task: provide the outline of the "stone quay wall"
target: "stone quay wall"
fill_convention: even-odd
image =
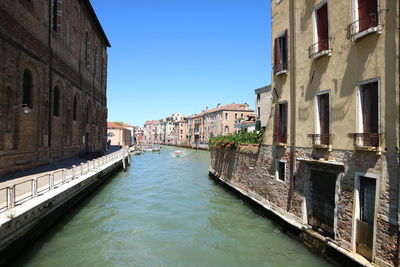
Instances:
[[[318,253],[324,256],[334,255],[339,259],[337,252],[346,259],[341,263],[352,261],[364,266],[370,265],[372,259],[368,260],[356,253],[355,242],[355,187],[357,175],[369,174],[377,177],[377,202],[373,262],[381,266],[398,266],[398,245],[399,228],[397,214],[398,209],[399,167],[398,156],[385,154],[381,155],[371,152],[353,151],[329,151],[321,149],[281,147],[263,145],[239,147],[237,150],[224,148],[211,150],[211,163],[210,174],[249,197],[262,203],[266,208],[301,230],[300,239]],[[334,236],[326,237],[313,230],[309,222],[307,210],[310,210],[310,170],[326,171],[337,175],[335,193]],[[285,180],[277,179],[276,174],[276,160],[285,162]],[[336,252],[332,254],[332,247]]]

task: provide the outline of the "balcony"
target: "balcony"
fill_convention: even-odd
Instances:
[[[377,152],[378,155],[381,155],[381,148],[382,134],[376,133],[351,133],[350,132],[349,137],[353,138],[354,142],[354,145],[356,150],[365,151],[373,151]]]
[[[273,141],[276,147],[277,146],[286,147],[287,143],[287,134],[278,134],[273,136]]]
[[[311,138],[312,142],[314,148],[327,149],[329,150],[327,151],[331,151],[332,147],[333,134],[309,134],[308,137]]]
[[[275,75],[277,76],[282,74],[286,74],[288,71],[288,65],[287,61],[279,60],[279,62],[273,66],[273,70]]]
[[[360,19],[352,23],[346,28],[347,32],[347,39],[352,39],[353,42],[355,42],[362,37],[371,33],[376,32],[377,35],[381,34],[383,25],[381,24],[383,12],[387,10],[383,9],[375,13],[370,13],[363,18]]]
[[[309,58],[311,58],[314,60],[325,55],[330,56],[332,52],[331,45],[333,39],[331,36],[330,38],[322,40],[310,46],[308,50],[309,54]]]

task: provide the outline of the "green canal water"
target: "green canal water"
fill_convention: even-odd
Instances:
[[[202,266],[328,266],[327,262],[309,252],[303,245],[281,233],[268,219],[257,214],[242,201],[213,182],[208,176],[210,156],[209,152],[183,149],[185,156],[176,158],[171,155],[175,148],[164,147],[160,153],[148,152],[143,155],[132,157],[132,165],[126,174],[122,171],[70,213],[55,227],[33,245],[31,249],[21,254],[20,258],[16,265],[23,266]]]

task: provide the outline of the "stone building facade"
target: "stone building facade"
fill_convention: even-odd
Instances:
[[[270,85],[255,89],[255,94],[256,98],[255,103],[255,108],[257,129],[265,129],[267,125],[271,111],[272,94]]]
[[[383,0],[345,0],[337,1],[317,0],[282,0],[271,2],[273,19],[272,23],[273,71],[272,86],[273,90],[273,110],[266,129],[258,160],[264,172],[265,188],[259,192],[275,206],[285,211],[300,222],[337,246],[366,260],[382,266],[399,266],[399,83],[399,20],[399,1]]]
[[[107,49],[110,44],[91,5],[88,0],[52,1],[48,0],[26,1],[5,0],[0,2],[0,169],[0,175],[7,173],[48,163],[52,161],[76,156],[91,152],[102,153],[106,146],[106,128],[107,108],[106,104],[107,64]]]

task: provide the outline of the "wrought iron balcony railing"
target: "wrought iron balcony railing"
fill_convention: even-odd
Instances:
[[[379,28],[377,27],[381,25],[382,18],[383,12],[384,14],[385,9],[382,9],[375,13],[370,13],[365,16],[362,18],[353,22],[353,23],[349,24],[347,28],[346,27],[347,33],[347,38],[350,39],[354,37],[355,35],[371,28]]]
[[[317,57],[320,55],[330,55],[332,50],[332,42],[333,38],[331,37],[329,37],[329,38],[321,40],[322,41],[317,42],[310,46],[308,50],[309,54],[309,58],[312,58]]]
[[[349,136],[350,137],[354,139],[354,146],[357,148],[369,147],[370,148],[376,148],[380,147],[381,140],[382,134],[378,133],[350,133]],[[371,149],[369,150],[373,150],[375,149]]]
[[[273,140],[275,145],[286,145],[287,141],[287,134],[278,134],[273,136]]]
[[[312,139],[312,143],[314,147],[325,148],[330,148],[332,143],[333,137],[335,135],[331,134],[309,134],[308,137],[310,137]]]

